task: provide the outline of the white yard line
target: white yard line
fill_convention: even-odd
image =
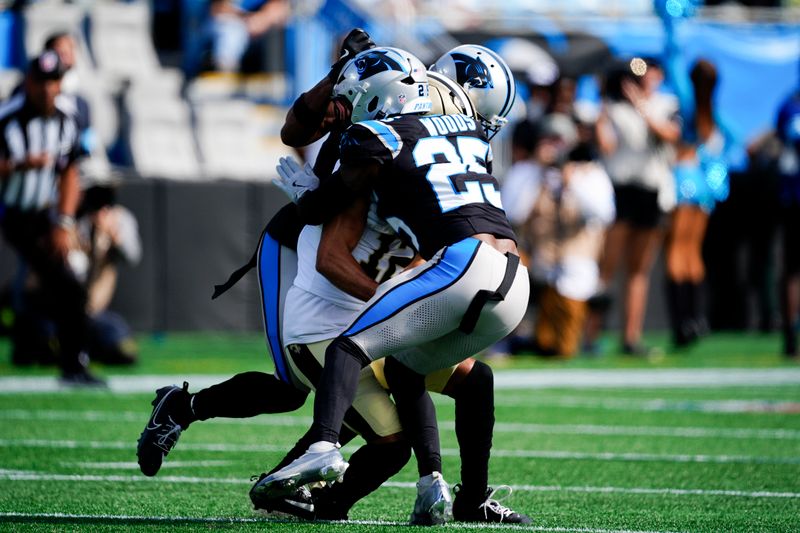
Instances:
[[[735,428],[647,426],[619,426],[613,425],[504,423],[500,422],[495,424],[494,433],[505,433],[590,435],[643,436],[681,438],[775,439],[782,440],[793,440],[800,439],[800,430]],[[126,411],[120,412],[104,411],[53,410],[16,409],[0,409],[0,420],[44,421],[133,422],[144,424],[149,413],[145,411],[140,412]],[[311,416],[267,415],[246,419],[214,419],[208,422],[217,425],[284,427],[308,427],[312,422]],[[454,429],[454,421],[440,421],[440,427],[446,430]]]
[[[665,454],[593,452],[575,452],[548,450],[509,450],[493,448],[492,455],[496,457],[566,460],[621,461],[632,462],[705,463],[775,464],[792,465],[800,464],[800,457],[784,456],[714,455],[696,454]],[[80,449],[115,449],[132,450],[134,446],[133,442],[117,441],[89,441],[32,439],[0,439],[0,447],[11,448]],[[286,452],[286,445],[206,443],[180,442],[180,446],[182,450],[224,452]],[[440,452],[446,456],[459,456],[459,450],[444,448]],[[353,451],[357,448],[353,445],[345,447],[345,451]]]
[[[558,492],[635,494],[687,496],[715,496],[755,498],[800,499],[800,492],[751,491],[710,489],[693,489],[595,486],[565,486],[511,485],[513,490],[524,492]],[[237,478],[197,477],[189,476],[166,476],[146,477],[142,475],[98,475],[76,474],[56,474],[28,471],[6,470],[0,469],[0,480],[17,481],[49,481],[94,482],[151,483],[251,485],[253,481]],[[384,487],[415,489],[417,485],[413,482],[398,482],[388,481],[383,484]]]
[[[798,401],[755,399],[741,400],[737,399],[703,400],[620,398],[552,396],[546,397],[535,394],[523,396],[515,395],[499,395],[495,401],[496,405],[510,407],[554,406],[563,408],[596,409],[626,411],[661,412],[661,411],[678,412],[727,413],[800,413],[800,389],[798,389]]]
[[[495,370],[495,388],[500,389],[565,388],[673,388],[800,385],[800,368],[775,368],[763,369],[741,368],[700,368],[696,369],[576,369],[542,370]],[[194,391],[228,379],[230,375],[142,375],[138,376],[111,376],[107,378],[110,391],[128,393],[151,392],[167,384],[189,381]],[[61,385],[56,377],[14,377],[0,377],[0,393],[23,393],[69,391],[74,389]]]
[[[137,462],[130,461],[112,462],[65,462],[58,463],[62,466],[82,468],[83,469],[120,470],[134,470],[138,471],[140,467]],[[212,467],[228,466],[234,464],[236,461],[226,460],[213,460],[183,461],[178,460],[176,461],[168,461],[162,464],[161,468],[172,468],[201,467],[205,468]]]
[[[770,385],[800,385],[800,368],[775,368],[765,369],[743,368],[696,368],[694,369],[579,369],[495,371],[495,386],[502,389],[553,388],[683,388]]]
[[[45,519],[80,522],[107,521],[157,523],[178,523],[239,524],[260,523],[267,524],[277,522],[299,523],[295,521],[279,520],[263,518],[231,517],[191,517],[113,515],[105,514],[98,515],[59,513],[36,513],[0,512],[0,523],[4,518],[11,522],[14,518],[22,520]],[[583,528],[552,527],[515,525],[512,530],[564,533],[671,533],[666,531],[648,531],[621,529]],[[451,523],[440,527],[462,530],[467,529],[497,529],[508,530],[510,526],[501,524]],[[341,524],[363,525],[394,528],[408,526],[406,522],[370,520],[349,520]]]

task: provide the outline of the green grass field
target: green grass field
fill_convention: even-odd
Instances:
[[[632,532],[703,531],[800,531],[800,367],[779,357],[779,337],[742,335],[713,335],[691,351],[677,354],[668,351],[663,335],[647,339],[665,348],[665,356],[649,361],[615,355],[611,341],[604,356],[557,362],[526,358],[496,362],[498,383],[523,371],[563,377],[558,385],[498,389],[495,432],[490,481],[513,486],[513,496],[502,502],[533,517],[532,531]],[[136,465],[135,442],[148,416],[153,393],[98,391],[11,392],[8,385],[54,373],[52,369],[9,367],[6,356],[0,364],[0,530],[25,531],[215,530],[220,529],[294,531],[375,531],[404,526],[414,501],[415,469],[412,464],[350,511],[351,523],[310,524],[270,520],[252,512],[247,495],[251,476],[276,463],[307,428],[311,414],[311,400],[297,413],[244,420],[216,420],[194,424],[186,431],[156,478],[144,478]],[[142,363],[131,369],[97,368],[104,376],[165,376],[164,383],[183,374],[229,375],[246,369],[266,369],[261,337],[171,335],[141,338]],[[569,386],[570,375],[619,375],[642,371],[651,376],[674,371],[688,380],[660,387],[646,384]],[[451,484],[458,481],[459,463],[453,427],[453,401],[438,396],[437,405],[441,427],[445,477]],[[766,372],[767,378],[723,386],[723,377],[747,368],[737,376]],[[708,372],[721,374],[720,382],[689,387],[689,380]],[[473,531],[497,529],[453,523],[446,528]]]

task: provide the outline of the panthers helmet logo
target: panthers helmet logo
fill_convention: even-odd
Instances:
[[[355,60],[355,65],[359,76],[358,79],[361,80],[368,78],[380,72],[389,71],[396,71],[408,73],[408,70],[396,59],[388,55],[388,51],[384,50],[366,52]]]
[[[480,58],[472,57],[470,55],[459,53],[453,53],[451,56],[454,62],[456,70],[456,77],[459,84],[463,86],[466,85],[476,88],[486,88],[491,89],[494,87],[491,75],[487,67]]]

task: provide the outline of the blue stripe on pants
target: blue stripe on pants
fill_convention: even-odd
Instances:
[[[480,244],[480,240],[468,238],[446,248],[442,256],[436,264],[415,277],[392,288],[370,305],[342,335],[347,337],[355,335],[393,316],[409,305],[447,288],[460,278],[469,266]]]
[[[291,383],[288,376],[286,363],[281,340],[282,335],[280,319],[281,315],[280,310],[282,304],[280,300],[281,260],[281,246],[265,232],[259,247],[258,258],[258,273],[263,315],[267,346],[274,363],[277,376],[284,382]]]

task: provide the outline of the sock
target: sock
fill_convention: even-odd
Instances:
[[[461,481],[462,487],[459,495],[467,500],[482,503],[485,499],[488,483],[489,462],[493,430],[495,420],[494,412],[493,374],[490,367],[481,361],[476,361],[470,372],[457,386],[451,395],[455,400],[455,429],[460,451],[461,463]]]
[[[674,284],[674,305],[671,305],[671,312],[673,335],[673,340],[677,346],[686,346],[691,341],[692,319],[692,304],[691,283],[687,282],[670,282]]]
[[[680,305],[679,284],[670,279],[667,279],[665,287],[666,291],[668,315],[673,336],[673,341],[677,344],[679,344],[680,334],[680,314],[679,309]]]
[[[314,403],[314,422],[310,430],[314,442],[320,441],[337,442],[345,413],[351,406],[355,396],[361,369],[371,361],[360,348],[347,338],[339,337],[330,344],[326,351],[325,365],[320,380]]]
[[[425,377],[409,369],[392,357],[387,357],[384,372],[388,385],[397,407],[398,414],[404,433],[410,442],[415,453],[420,477],[430,474],[435,471],[441,472],[442,468],[438,427],[433,403],[425,388]]]
[[[249,418],[260,414],[293,412],[302,406],[305,401],[307,394],[280,380],[275,375],[258,372],[247,372],[236,375],[228,380],[197,392],[192,397],[191,405],[196,420],[203,420],[220,417],[229,418]]]
[[[704,282],[700,281],[689,284],[690,302],[691,315],[694,331],[695,336],[702,336],[706,334],[708,329],[705,310],[705,297]]]
[[[347,513],[355,503],[377,489],[380,485],[402,469],[410,458],[411,452],[408,441],[402,439],[397,441],[386,443],[368,443],[357,450],[349,459],[350,466],[345,473],[343,482],[334,484],[330,489],[320,492],[315,503],[317,518],[331,520],[347,518]]]

